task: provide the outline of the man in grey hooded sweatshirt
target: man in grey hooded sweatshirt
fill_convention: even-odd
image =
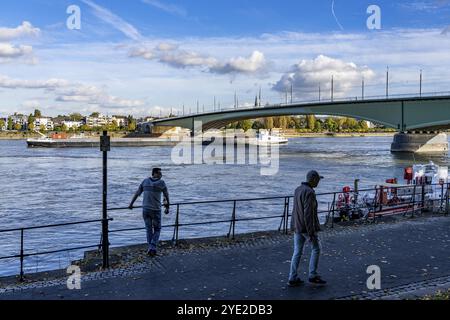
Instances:
[[[292,258],[288,285],[291,287],[296,287],[304,283],[298,276],[298,270],[305,243],[309,239],[312,244],[312,250],[309,267],[309,282],[315,284],[327,284],[318,274],[318,265],[321,248],[317,232],[321,231],[317,210],[318,206],[314,189],[316,188],[323,177],[316,171],[310,171],[307,175],[307,182],[302,183],[302,185],[296,189],[294,199],[294,205],[291,223],[291,228],[295,231],[294,238],[294,253]]]

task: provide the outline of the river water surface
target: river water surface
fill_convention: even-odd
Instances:
[[[116,148],[109,153],[109,207],[126,207],[141,181],[150,174],[150,169],[155,166],[163,167],[164,179],[169,187],[172,202],[262,197],[291,195],[310,169],[317,169],[326,178],[316,191],[320,193],[341,190],[344,185],[353,185],[354,179],[361,179],[361,187],[371,187],[392,177],[403,178],[403,168],[416,162],[423,163],[431,160],[441,165],[448,165],[448,156],[414,158],[410,156],[398,157],[390,153],[391,137],[369,137],[339,138],[326,137],[322,138],[291,138],[289,144],[280,148],[280,165],[278,174],[271,176],[261,176],[261,167],[257,165],[175,165],[171,160],[172,147],[140,148]],[[102,182],[102,154],[96,149],[28,149],[25,141],[0,141],[0,229],[50,224],[101,218]],[[25,252],[40,252],[87,245],[99,244],[101,225],[95,224],[25,231]],[[182,223],[229,219],[232,211],[232,203],[195,206],[182,206],[180,214]],[[82,251],[26,257],[25,273],[66,267],[70,261],[82,257]],[[238,218],[246,218],[282,214],[284,200],[241,203],[237,209]],[[111,212],[114,221],[110,224],[112,229],[143,227],[141,210]],[[181,228],[179,238],[226,235],[229,224],[220,224]],[[0,233],[0,257],[18,254],[20,249],[20,232]],[[145,242],[145,230],[121,233],[112,233],[110,239],[112,246],[141,243]],[[237,233],[278,228],[280,219],[237,223]],[[0,275],[18,274],[19,266],[17,259],[0,260]],[[162,240],[172,239],[172,229],[163,229]],[[175,215],[164,217],[163,225],[173,224]],[[321,205],[326,206],[330,199],[321,199]]]

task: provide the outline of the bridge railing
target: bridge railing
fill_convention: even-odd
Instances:
[[[416,98],[418,99],[422,98],[439,97],[450,97],[450,91],[443,91],[439,92],[425,92],[421,94],[399,94],[379,95],[363,96],[365,97],[358,96],[336,97],[332,99],[329,97],[325,97],[320,99],[316,99],[294,100],[292,102],[284,103],[275,103],[262,106],[247,106],[227,107],[223,107],[218,110],[214,111],[202,111],[197,113],[193,112],[193,113],[186,114],[183,116],[190,116],[206,114],[217,112],[229,111],[236,110],[252,110],[264,108],[283,107],[288,107],[294,105],[321,103],[327,103],[350,102],[354,101],[354,102],[395,99],[408,98],[412,99]]]

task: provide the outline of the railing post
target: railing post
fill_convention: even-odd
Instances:
[[[286,211],[285,228],[285,234],[287,235],[289,232],[289,219],[290,203],[290,198],[288,197],[286,198],[287,202]]]
[[[446,186],[447,187],[446,194],[446,206],[445,215],[448,215],[449,213],[449,183],[447,183]]]
[[[179,236],[179,210],[180,206],[181,205],[177,204],[177,208],[175,222],[174,232],[172,241],[175,246],[178,244]]]
[[[334,222],[335,212],[336,198],[336,194],[335,192],[333,196],[332,209],[331,207],[332,212],[331,221],[332,221],[331,226],[331,228],[334,228]]]
[[[103,153],[103,186],[102,217],[102,253],[103,259],[102,264],[102,268],[105,269],[109,268],[109,228],[108,223],[107,200],[107,154],[110,149],[110,138],[107,134],[107,131],[103,131],[103,135],[100,141],[100,148]]]
[[[24,243],[24,229],[21,229],[21,238],[20,255],[20,282],[23,282],[24,280]]]
[[[422,187],[421,196],[421,214],[425,213],[424,212],[425,206],[425,186],[423,183]]]
[[[229,232],[227,236],[229,239],[230,237],[231,234],[232,236],[232,240],[235,240],[235,232],[236,214],[236,206],[237,202],[238,201],[234,200],[233,205],[232,219],[231,220]]]

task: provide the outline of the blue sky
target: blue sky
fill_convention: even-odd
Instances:
[[[225,106],[232,105],[235,91],[244,103],[253,103],[255,92],[262,88],[267,102],[280,102],[287,87],[294,86],[296,99],[314,99],[320,85],[326,93],[331,75],[335,75],[337,96],[357,96],[362,78],[366,79],[368,93],[381,94],[384,71],[387,65],[391,66],[393,91],[397,93],[415,92],[419,70],[424,69],[425,89],[450,92],[450,79],[445,72],[450,65],[449,51],[450,47],[450,0],[401,1],[321,0],[316,1],[186,0],[59,0],[17,1],[2,3],[0,18],[0,116],[16,111],[28,113],[37,106],[50,115],[75,111],[85,113],[96,111],[107,113],[157,114],[171,109],[195,108],[197,99],[211,109],[214,96]],[[81,10],[81,30],[66,29],[67,9],[68,5],[78,5]],[[378,5],[381,10],[381,30],[369,30],[366,25],[368,5]]]

